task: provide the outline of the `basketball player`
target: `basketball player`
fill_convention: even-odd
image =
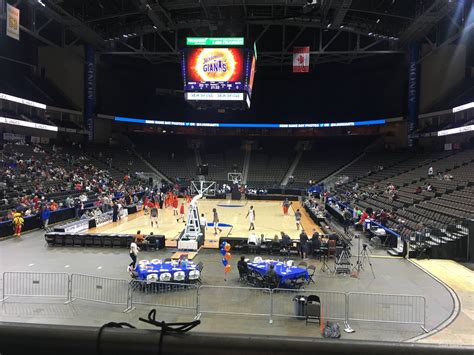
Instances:
[[[173,213],[174,216],[178,216],[178,206],[179,202],[178,201],[178,197],[176,196],[175,195],[172,201]]]
[[[255,230],[254,224],[255,218],[255,209],[254,211],[253,206],[250,206],[250,208],[246,216],[246,219],[248,216],[250,222],[249,231],[251,230]]]
[[[301,219],[302,215],[299,209],[297,209],[297,211],[295,213],[295,218],[297,230],[299,231],[299,229],[301,225]]]
[[[180,207],[179,216],[177,219],[177,221],[178,223],[181,218],[184,224],[185,222],[185,218],[184,220],[185,214],[184,202],[183,201]]]
[[[283,206],[283,211],[284,215],[288,215],[288,210],[291,203],[289,202],[288,198],[285,198],[285,199],[282,206]]]
[[[213,215],[214,231],[215,231],[214,235],[215,235],[219,234],[217,233],[218,229],[220,234],[222,231],[222,229],[218,227],[219,221],[218,213],[217,212],[216,208],[213,208]]]
[[[151,225],[153,229],[154,223],[157,228],[158,226],[158,203],[157,203],[153,205],[154,206],[150,209],[150,213]]]

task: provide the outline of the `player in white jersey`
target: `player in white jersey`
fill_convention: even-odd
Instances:
[[[255,230],[254,221],[255,223],[255,211],[253,207],[254,206],[250,206],[250,208],[246,216],[246,219],[248,216],[250,224],[249,231],[251,230]]]

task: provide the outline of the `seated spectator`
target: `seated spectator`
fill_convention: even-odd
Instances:
[[[285,233],[282,230],[281,235],[281,244],[283,248],[286,248],[290,246],[292,242],[290,237]]]
[[[420,194],[422,192],[422,188],[419,186],[418,186],[415,191],[415,194]]]
[[[240,278],[241,278],[245,277],[248,273],[248,265],[246,261],[245,260],[245,256],[241,256],[241,257],[237,264],[237,270],[238,268]]]
[[[266,273],[265,276],[266,279],[270,288],[275,288],[277,287],[279,282],[278,277],[274,269],[274,265],[272,264],[270,264],[269,268]]]

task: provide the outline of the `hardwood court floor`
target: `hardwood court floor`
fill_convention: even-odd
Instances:
[[[437,343],[463,345],[474,345],[474,272],[462,265],[451,260],[442,260],[438,259],[426,260],[418,260],[412,259],[413,262],[449,286],[458,296],[460,303],[460,312],[456,319],[444,329],[437,333],[431,336],[421,340],[421,342],[430,343]]]
[[[283,215],[281,201],[243,201],[221,200],[209,200],[203,199],[198,202],[199,214],[204,213],[207,222],[212,222],[212,209],[217,208],[220,222],[225,225],[221,227],[222,232],[215,235],[213,227],[207,227],[205,247],[218,248],[218,240],[220,236],[239,237],[249,237],[249,221],[246,215],[251,205],[253,205],[256,213],[255,224],[255,231],[257,235],[263,234],[268,238],[272,238],[276,233],[280,238],[280,232],[284,230],[292,239],[299,239],[299,233],[296,228],[294,212],[291,207],[287,216]],[[167,246],[175,246],[177,238],[186,225],[181,221],[177,222],[171,208],[159,210],[158,227],[151,228],[150,217],[141,212],[129,216],[118,222],[95,228],[87,231],[93,233],[101,233],[134,234],[139,230],[144,234],[152,233],[165,235],[167,240]],[[308,234],[312,234],[312,228],[320,229],[304,213],[302,223]],[[299,208],[299,203],[295,203],[295,208]],[[188,205],[185,203],[187,213]],[[299,209],[304,212],[303,208]]]

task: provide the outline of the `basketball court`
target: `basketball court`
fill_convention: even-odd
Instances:
[[[204,215],[208,223],[204,248],[218,248],[219,237],[248,237],[251,232],[249,232],[249,221],[246,215],[251,205],[256,210],[255,227],[255,234],[259,235],[264,234],[266,238],[272,238],[276,235],[281,238],[280,231],[286,232],[292,239],[299,239],[300,232],[296,228],[294,210],[300,208],[303,214],[302,225],[310,236],[314,227],[321,234],[321,229],[307,216],[298,202],[294,202],[287,216],[283,215],[282,206],[282,201],[257,201],[206,199],[198,200],[198,212]],[[150,217],[142,211],[124,218],[120,221],[100,227],[89,229],[86,233],[101,233],[134,234],[139,230],[146,235],[152,232],[156,235],[166,235],[166,246],[175,247],[180,233],[184,229],[185,223],[176,220],[178,216],[173,216],[173,211],[171,207],[159,210],[158,227],[151,228]],[[216,208],[219,216],[219,227],[223,231],[215,235],[212,220],[212,208]],[[186,215],[189,204],[185,204],[186,208]]]

